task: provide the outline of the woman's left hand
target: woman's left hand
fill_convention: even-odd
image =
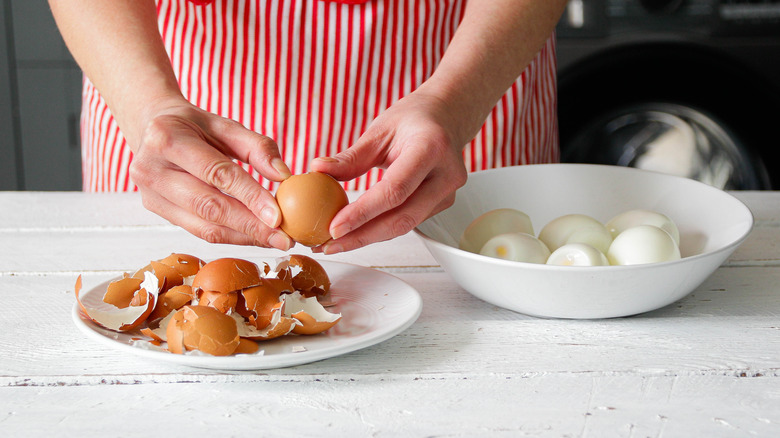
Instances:
[[[380,182],[376,183],[358,199],[341,210],[331,222],[330,232],[333,239],[315,250],[329,254],[351,250],[406,234],[426,219],[452,205],[456,190],[466,183],[467,175],[461,151],[470,137],[458,124],[452,115],[452,111],[443,100],[419,89],[397,102],[375,119],[366,131],[353,146],[333,157],[318,158],[312,161],[312,170],[329,174],[338,180],[350,180],[375,167],[386,169]]]

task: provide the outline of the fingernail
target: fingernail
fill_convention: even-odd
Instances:
[[[291,176],[291,172],[289,168],[284,161],[279,158],[272,158],[271,163],[272,167],[284,178]]]
[[[278,225],[277,220],[278,222],[278,215],[277,210],[271,207],[267,206],[262,209],[260,214],[260,218],[262,222],[266,225],[271,228],[276,228]]]
[[[327,255],[343,252],[344,251],[344,247],[339,243],[333,242],[335,243],[326,243],[323,247],[323,253]]]
[[[293,243],[290,237],[282,233],[276,232],[270,236],[268,243],[273,247],[285,251],[289,250],[292,247]]]
[[[340,161],[336,158],[330,157],[316,157],[318,158],[314,158],[317,160],[330,163],[336,163]]]
[[[344,236],[345,235],[350,232],[350,229],[345,225],[338,225],[334,227],[333,226],[330,232],[331,236],[334,240]]]

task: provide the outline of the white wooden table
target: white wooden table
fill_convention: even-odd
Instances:
[[[780,193],[739,192],[756,217],[755,230],[734,256],[690,296],[665,308],[636,317],[590,321],[537,319],[505,310],[475,299],[449,279],[414,234],[327,259],[363,265],[391,273],[418,289],[424,300],[422,315],[410,329],[387,341],[350,354],[297,367],[249,372],[212,371],[162,363],[111,349],[84,336],[71,321],[74,282],[79,273],[91,281],[108,279],[172,252],[186,252],[208,260],[220,257],[274,257],[282,254],[273,250],[206,244],[143,209],[136,194],[14,193],[0,193],[0,437],[55,436],[214,436],[343,437],[504,436],[605,437],[780,436],[780,206]]]

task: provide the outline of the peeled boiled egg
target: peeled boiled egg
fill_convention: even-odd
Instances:
[[[677,260],[681,258],[680,250],[673,237],[663,229],[652,225],[639,225],[627,229],[617,235],[607,253],[607,257],[611,265],[630,265],[663,262]]]
[[[589,216],[582,214],[568,214],[556,218],[546,224],[540,232],[538,238],[547,245],[550,251],[554,251],[560,247],[568,243],[584,243],[592,246],[601,252],[606,253],[612,241],[612,236],[604,225],[597,220]]]
[[[545,263],[550,255],[550,251],[544,243],[532,235],[525,233],[504,233],[496,236],[488,240],[483,246],[479,252],[479,254],[500,259],[532,263]]]
[[[508,233],[526,233],[534,236],[534,231],[530,217],[526,214],[518,210],[510,208],[501,208],[488,211],[479,216],[471,222],[464,232],[459,243],[460,249],[471,252],[479,252],[486,242],[491,238],[498,235]]]
[[[675,223],[666,215],[653,211],[641,209],[633,209],[618,214],[607,222],[606,226],[614,238],[623,231],[634,226],[641,225],[653,225],[658,227],[669,233],[679,246],[680,240],[679,231]]]
[[[297,242],[309,247],[321,245],[331,238],[329,230],[330,223],[337,213],[349,203],[345,190],[339,182],[327,174],[316,172],[311,172],[304,174],[294,175],[281,182],[275,194],[282,216],[281,229]]]
[[[553,251],[547,261],[547,265],[572,266],[604,266],[609,265],[607,257],[600,251],[590,245],[582,243],[570,243],[564,245]]]

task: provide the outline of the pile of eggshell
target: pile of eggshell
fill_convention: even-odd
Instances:
[[[331,282],[324,268],[315,260],[305,255],[294,255],[278,258],[274,268],[265,262],[262,267],[250,261],[234,258],[222,258],[206,263],[194,256],[174,253],[109,283],[100,303],[85,304],[80,297],[82,282],[80,275],[75,286],[76,298],[83,314],[92,321],[110,330],[140,334],[138,340],[160,347],[177,354],[194,351],[216,356],[257,353],[259,342],[290,334],[309,335],[325,332],[340,321],[341,314],[328,312]]]
[[[526,213],[510,208],[490,210],[472,221],[463,234],[459,244],[460,249],[491,257],[522,262],[569,266],[633,265],[677,260],[681,258],[679,246],[680,236],[676,224],[666,215],[651,210],[635,209],[622,212],[605,223],[583,214],[567,214],[551,220],[535,235],[531,219]]]

